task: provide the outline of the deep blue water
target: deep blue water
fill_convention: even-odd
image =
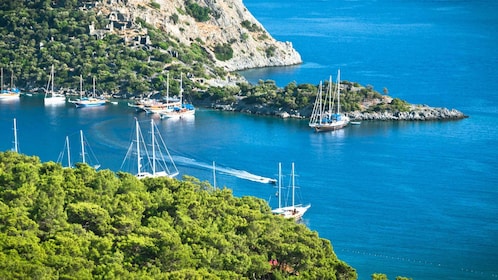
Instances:
[[[342,79],[371,85],[380,92],[385,86],[391,95],[411,102],[459,109],[471,117],[460,121],[434,122],[367,122],[335,132],[318,134],[309,129],[306,121],[269,118],[202,110],[191,120],[156,120],[182,175],[188,174],[212,182],[212,161],[217,162],[217,185],[229,186],[237,196],[252,195],[269,201],[272,206],[276,206],[275,187],[249,180],[264,177],[276,178],[278,162],[282,162],[284,175],[289,174],[291,162],[295,162],[300,199],[313,205],[305,216],[305,223],[322,237],[331,240],[337,255],[358,270],[359,279],[370,279],[373,272],[386,273],[391,280],[399,275],[420,279],[498,279],[498,134],[496,129],[498,101],[498,69],[497,3],[484,1],[316,1],[251,0],[243,2],[273,36],[282,41],[292,41],[305,62],[300,66],[245,71],[244,75],[251,81],[271,79],[283,86],[292,81],[316,83],[341,69]],[[119,170],[131,138],[135,116],[146,126],[151,116],[136,113],[124,103],[100,108],[75,109],[71,105],[44,107],[41,98],[24,97],[17,102],[0,102],[0,151],[12,148],[12,119],[16,118],[21,153],[39,156],[43,161],[56,160],[63,147],[65,135],[69,135],[75,150],[78,145],[78,130],[82,129],[104,169]],[[78,158],[76,149],[72,156]]]

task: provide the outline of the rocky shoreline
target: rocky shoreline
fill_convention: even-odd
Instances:
[[[448,120],[458,120],[468,118],[468,116],[458,110],[441,107],[432,107],[425,105],[411,105],[409,112],[393,112],[389,111],[377,112],[363,112],[357,111],[344,113],[353,121],[425,121]],[[206,106],[208,104],[204,104],[204,107],[224,111],[229,111],[266,116],[273,116],[283,118],[291,118],[304,119],[309,118],[310,113],[308,108],[300,111],[294,110],[287,111],[280,108],[277,109],[262,105],[249,106],[238,103],[236,104],[213,104]]]
[[[370,120],[385,121],[391,121],[395,120],[406,121],[423,121],[446,120],[457,120],[469,117],[462,112],[455,109],[451,109],[438,107],[432,107],[425,105],[411,105],[409,112],[392,112],[388,111],[380,112],[350,112],[346,114],[352,121]]]

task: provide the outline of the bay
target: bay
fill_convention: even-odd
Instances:
[[[262,178],[276,178],[278,162],[282,162],[285,176],[289,174],[291,162],[295,162],[300,201],[313,204],[305,216],[305,225],[331,241],[337,256],[359,270],[359,279],[370,279],[373,272],[386,273],[391,280],[399,275],[420,279],[498,279],[498,207],[497,88],[497,39],[495,32],[498,23],[496,3],[489,1],[308,1],[252,0],[243,2],[272,35],[282,41],[291,41],[305,62],[299,66],[243,71],[244,75],[252,81],[272,79],[282,86],[292,81],[317,83],[340,70],[343,79],[371,85],[380,92],[385,86],[391,95],[411,102],[459,109],[471,117],[460,121],[436,122],[367,122],[335,132],[318,134],[311,131],[304,120],[287,120],[200,109],[194,119],[172,120],[155,119],[182,175],[192,175],[203,181],[213,182],[212,163],[216,163],[217,185],[230,187],[237,196],[251,195],[267,200],[274,207],[277,199],[274,186],[257,182]],[[135,118],[145,127],[151,117],[127,107],[125,102],[98,108],[75,109],[71,104],[49,107],[39,97],[23,97],[16,102],[0,102],[0,150],[12,149],[12,124],[16,117],[20,151],[25,154],[39,156],[42,161],[56,160],[68,135],[74,140],[74,159],[78,158],[77,132],[82,129],[102,166],[118,172],[130,142]]]

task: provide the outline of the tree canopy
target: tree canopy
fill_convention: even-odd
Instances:
[[[31,278],[42,279],[138,278],[143,279],[261,279],[299,278],[304,279],[357,279],[355,270],[337,258],[329,241],[321,238],[303,225],[272,215],[268,204],[263,200],[253,197],[235,198],[229,188],[216,189],[206,182],[187,176],[180,180],[165,178],[152,178],[139,180],[129,173],[114,173],[109,170],[96,171],[86,164],[79,164],[74,168],[64,168],[59,164],[52,162],[41,163],[37,157],[32,157],[8,151],[0,154],[0,278],[7,279]]]

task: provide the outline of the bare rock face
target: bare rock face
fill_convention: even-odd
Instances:
[[[290,42],[280,42],[275,40],[245,7],[241,0],[189,0],[200,7],[209,9],[209,20],[202,22],[197,21],[186,12],[186,0],[104,0],[96,7],[102,15],[111,15],[133,22],[138,18],[143,19],[149,24],[165,32],[175,38],[181,43],[188,45],[195,43],[201,45],[211,56],[216,65],[228,71],[233,71],[261,67],[293,65],[302,63],[301,57]],[[229,45],[233,51],[232,59],[223,61],[216,58],[214,50],[217,45]]]

